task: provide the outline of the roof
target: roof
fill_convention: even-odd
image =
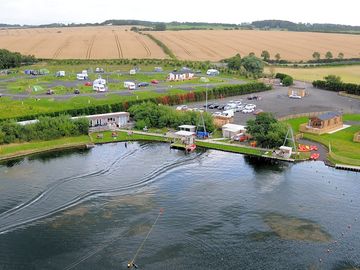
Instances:
[[[181,128],[186,128],[191,129],[192,128],[196,128],[196,126],[192,125],[182,125],[178,127]]]
[[[282,150],[286,150],[288,151],[292,150],[292,147],[284,146],[282,146],[278,149]]]
[[[183,131],[179,131],[174,134],[180,136],[185,136],[186,137],[195,135],[195,133],[193,132]]]
[[[341,113],[337,112],[329,112],[322,114],[316,117],[317,118],[324,121],[324,120],[328,120],[341,115]]]
[[[170,72],[169,74],[179,75],[188,74],[193,74],[193,72],[187,71],[180,72],[182,71],[178,72]]]
[[[226,124],[222,126],[222,128],[223,130],[227,130],[237,132],[235,131],[245,130],[246,128],[246,126],[234,124],[229,124],[231,123],[227,124]]]
[[[123,115],[127,115],[128,117],[129,113],[127,112],[114,112],[112,113],[100,114],[84,116],[74,117],[72,117],[72,119],[83,118],[93,119],[93,118],[110,117],[114,117]]]

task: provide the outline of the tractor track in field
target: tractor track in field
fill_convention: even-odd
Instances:
[[[212,57],[213,56],[219,56],[219,54],[215,51],[205,46],[204,46],[198,42],[192,40],[188,38],[186,38],[182,36],[178,36],[178,40],[179,39],[183,41],[193,45],[194,46],[198,48],[208,56]]]
[[[52,59],[53,57],[53,59],[57,59],[62,52],[64,48],[68,46],[70,43],[70,39],[71,41],[72,36],[71,36],[67,38],[64,43],[61,44],[57,49],[53,55]]]
[[[91,38],[89,45],[87,49],[86,56],[85,58],[88,59],[92,58],[91,57],[93,47],[96,37],[96,35],[93,35]]]
[[[119,58],[123,58],[123,53],[121,45],[118,34],[114,32],[113,32],[117,48],[118,54],[118,56]]]
[[[31,52],[32,51],[39,46],[39,45],[47,40],[48,39],[44,38],[42,39],[41,39],[38,41],[28,49],[25,53],[26,54],[30,54]]]
[[[136,36],[136,38],[138,41],[142,46],[145,50],[146,51],[146,55],[147,57],[151,56],[151,51],[144,41],[142,40],[141,39],[139,36]]]
[[[185,48],[185,47],[174,41],[169,39],[169,38],[165,36],[166,37],[162,37],[165,39],[170,40],[170,42],[174,43],[174,44],[182,49],[188,56],[192,56],[191,52]]]

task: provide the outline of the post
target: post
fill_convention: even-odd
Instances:
[[[207,113],[208,105],[208,91],[207,93],[208,89],[208,84],[206,84],[206,100],[205,107],[206,105],[205,110]]]

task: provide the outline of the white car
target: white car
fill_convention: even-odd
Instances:
[[[303,98],[301,96],[292,94],[292,95],[289,96],[289,98],[299,99]]]
[[[254,104],[247,104],[245,107],[245,109],[255,109],[256,107],[256,105]]]
[[[179,105],[181,106],[177,106],[176,109],[177,110],[188,110],[188,106],[186,105]]]
[[[245,105],[238,105],[236,108],[236,112],[241,112],[244,108],[245,110]]]
[[[215,112],[211,115],[214,116],[221,116],[222,114],[222,112]]]
[[[252,109],[248,109],[244,108],[246,109],[242,110],[243,113],[250,113],[254,112],[254,111],[253,107]]]

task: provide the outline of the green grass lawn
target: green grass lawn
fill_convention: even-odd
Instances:
[[[46,141],[38,141],[23,143],[4,145],[0,145],[0,159],[17,156],[27,155],[30,154],[65,147],[79,146],[91,143],[89,136],[80,136],[76,137],[68,137],[54,140]]]
[[[129,141],[153,141],[166,142],[169,140],[160,135],[159,136],[151,135],[138,134],[132,133],[134,134],[130,135],[129,136],[127,132],[116,132],[117,136],[115,137],[112,136],[112,132],[110,131],[104,131],[106,132],[101,132],[91,133],[90,136],[92,141],[97,144],[114,142]],[[102,138],[99,138],[98,135],[102,134]]]
[[[244,147],[228,145],[218,144],[201,141],[196,141],[196,145],[200,147],[203,147],[211,149],[219,150],[236,153],[254,155],[261,155],[264,153],[263,152],[257,149],[248,148]]]
[[[332,134],[315,135],[311,134],[304,133],[304,138],[321,143],[327,147],[331,146],[331,149],[333,153],[332,156],[330,153],[330,160],[336,163],[342,163],[352,165],[360,166],[360,144],[353,141],[353,137],[356,132],[360,131],[360,125],[354,125],[350,127]],[[292,119],[284,121],[291,125],[295,133],[299,133],[299,125],[308,121],[308,117],[302,117],[300,118]],[[344,115],[344,120],[351,120],[358,121],[359,119],[358,113],[353,115]]]

